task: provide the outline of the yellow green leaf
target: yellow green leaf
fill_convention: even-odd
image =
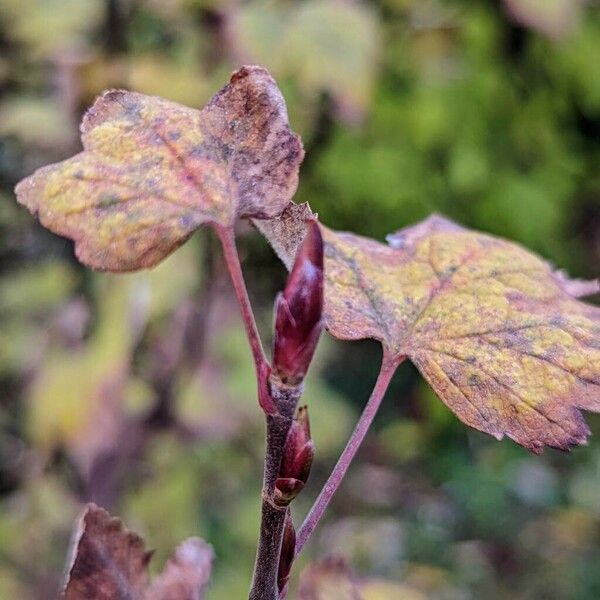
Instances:
[[[354,122],[363,116],[370,102],[375,82],[381,35],[377,14],[363,2],[330,0],[309,0],[304,2],[269,5],[258,2],[247,2],[233,10],[228,25],[236,55],[268,66],[277,77],[291,77],[296,82],[305,102],[318,98],[324,90],[333,98],[336,116],[342,120]]]
[[[397,362],[410,358],[442,400],[464,422],[499,439],[506,436],[537,453],[546,445],[562,449],[584,442],[590,432],[578,409],[600,411],[600,308],[578,301],[575,297],[598,292],[598,282],[571,281],[540,258],[513,243],[465,228],[435,215],[417,225],[388,236],[389,245],[349,233],[339,233],[321,225],[325,244],[325,317],[328,330],[339,339],[375,338],[383,344],[386,354]],[[309,211],[307,205],[290,207],[282,216],[262,228],[280,255],[288,258]]]
[[[350,1],[310,0],[297,5],[290,23],[290,27],[283,45],[283,51],[287,58],[287,65],[301,88],[308,92],[315,90],[326,90],[333,96],[337,115],[344,120],[351,122],[361,118],[370,101],[377,71],[377,64],[381,34],[376,13],[365,3]]]
[[[77,257],[92,268],[110,271],[130,271],[153,266],[184,242],[200,225],[208,223],[229,228],[237,217],[267,218],[280,214],[296,190],[299,165],[303,156],[301,141],[290,131],[284,101],[274,81],[263,68],[244,67],[232,75],[231,82],[216,95],[201,112],[158,98],[125,91],[110,91],[101,96],[84,117],[81,127],[84,151],[68,160],[42,168],[16,186],[17,199],[35,214],[46,227],[75,241]]]
[[[139,380],[129,377],[129,365],[132,351],[144,328],[147,316],[147,293],[137,280],[104,277],[102,281],[101,300],[98,309],[98,325],[82,347],[68,349],[51,345],[28,390],[27,401],[27,430],[33,445],[44,453],[51,453],[58,447],[66,449],[84,477],[88,477],[97,457],[114,446],[120,432],[126,406],[134,395],[138,404],[144,402],[149,393]]]
[[[6,25],[6,35],[11,39],[23,45],[37,57],[46,59],[67,46],[79,43],[88,35],[98,27],[102,20],[104,7],[101,0],[91,0],[84,2],[77,0],[0,0],[0,12],[3,21]]]

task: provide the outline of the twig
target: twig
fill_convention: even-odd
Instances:
[[[262,498],[260,534],[251,589],[248,600],[277,600],[279,594],[277,577],[286,513],[289,507],[277,505],[275,501],[275,483],[278,476],[286,442],[294,417],[303,386],[287,386],[272,376],[270,389],[273,400],[278,409],[278,415],[267,415],[267,437]]]

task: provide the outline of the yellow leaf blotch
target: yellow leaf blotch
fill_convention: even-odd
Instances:
[[[573,296],[597,292],[597,283],[570,281],[562,274],[554,272],[547,263],[514,243],[466,229],[435,215],[420,224],[388,236],[389,246],[354,234],[336,232],[321,225],[325,244],[325,321],[332,335],[344,339],[374,338],[380,340],[390,356],[410,358],[444,402],[464,422],[499,439],[506,435],[536,453],[546,445],[562,449],[585,442],[589,430],[578,409],[600,411],[600,308],[580,302]],[[291,207],[264,232],[280,254],[287,254],[282,242],[288,230],[295,236],[306,216],[307,206]]]
[[[237,217],[270,218],[282,212],[296,190],[299,166],[303,157],[301,142],[290,130],[284,101],[274,81],[263,68],[244,67],[232,75],[231,81],[200,111],[154,97],[123,91],[109,91],[99,98],[84,117],[81,127],[83,151],[70,159],[42,168],[16,187],[17,199],[36,214],[44,226],[75,241],[78,259],[93,268],[110,271],[130,271],[153,266],[184,242],[203,223],[230,227]]]

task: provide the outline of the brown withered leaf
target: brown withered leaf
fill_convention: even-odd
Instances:
[[[126,530],[120,520],[112,517],[104,510],[91,503],[86,509],[77,528],[71,550],[72,556],[68,570],[66,585],[64,591],[64,600],[130,600],[142,599],[149,580],[147,568],[152,553],[145,550],[144,543],[141,537]]]
[[[148,564],[153,552],[146,551],[143,539],[134,533],[126,530],[120,520],[112,517],[103,509],[90,503],[86,508],[76,529],[72,545],[66,581],[62,596],[66,600],[202,600],[211,574],[213,555],[212,548],[199,538],[189,538],[178,547],[160,575],[149,586]]]
[[[130,271],[153,266],[184,242],[202,223],[230,227],[237,217],[269,218],[281,213],[296,190],[303,149],[299,138],[290,130],[284,101],[274,81],[265,69],[247,65],[234,73],[229,84],[216,94],[204,109],[199,111],[155,97],[119,90],[108,91],[89,109],[80,126],[84,151],[69,159],[40,169],[16,186],[17,200],[37,215],[44,226],[75,241],[77,257],[92,268],[109,271]]]
[[[146,595],[144,600],[202,600],[211,575],[214,554],[210,545],[198,538],[189,538],[177,547],[173,555],[169,560],[162,573],[155,578]]]
[[[336,232],[321,225],[325,244],[325,320],[330,333],[342,339],[374,338],[382,342],[387,354],[397,359],[410,358],[443,401],[465,423],[500,439],[505,435],[536,453],[546,445],[563,449],[585,442],[589,430],[579,410],[600,411],[600,308],[577,301],[575,297],[598,292],[598,282],[569,281],[563,273],[553,271],[549,264],[514,243],[467,229],[436,215],[388,237],[389,246],[354,234]],[[291,207],[262,231],[270,238],[278,253],[286,256],[292,247],[285,248],[286,230],[295,240],[308,214],[307,207]]]
[[[290,202],[283,212],[275,218],[263,220],[253,220],[253,223],[269,241],[278,256],[286,266],[288,270],[292,269],[297,252],[304,239],[307,229],[307,221],[311,219],[318,219],[318,214],[313,213],[308,203],[296,204]]]

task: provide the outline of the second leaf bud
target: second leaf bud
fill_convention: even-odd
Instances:
[[[285,520],[284,530],[280,555],[278,570],[278,589],[280,593],[288,582],[293,561],[295,556],[296,534],[289,509],[287,509]]]
[[[300,493],[308,479],[313,461],[315,450],[314,443],[311,438],[307,406],[303,406],[298,409],[298,413],[292,424],[287,438],[278,478],[275,483],[275,502],[282,506],[286,506]]]

